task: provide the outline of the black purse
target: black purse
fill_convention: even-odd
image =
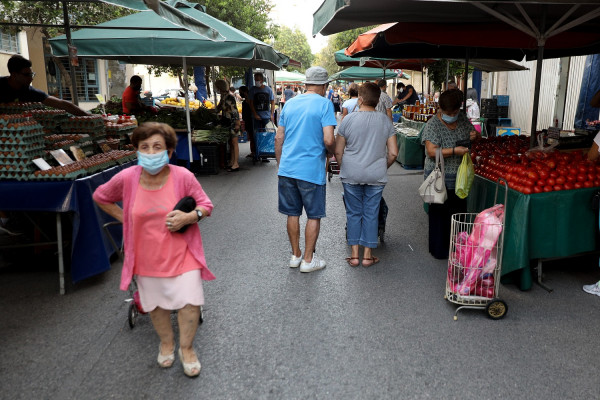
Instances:
[[[181,199],[175,206],[173,210],[173,211],[178,210],[183,212],[188,213],[196,209],[196,203],[194,198],[190,196],[186,196]],[[185,225],[176,232],[182,233],[185,232],[189,225]]]

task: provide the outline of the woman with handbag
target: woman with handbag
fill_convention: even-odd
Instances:
[[[430,119],[423,130],[421,142],[425,147],[425,154],[424,177],[428,177],[436,167],[436,152],[440,148],[443,159],[444,181],[447,192],[447,200],[442,204],[429,204],[429,251],[435,258],[444,259],[448,257],[449,251],[451,220],[453,214],[467,212],[466,199],[460,199],[455,193],[455,185],[457,172],[463,156],[469,151],[468,147],[460,144],[476,140],[480,137],[465,114],[460,110],[463,98],[461,90],[447,90],[440,95],[439,102],[439,110],[436,116]]]
[[[200,307],[204,302],[202,280],[211,280],[215,278],[207,267],[198,222],[202,217],[210,215],[213,205],[194,175],[185,168],[168,164],[175,147],[177,139],[173,128],[163,123],[149,122],[135,128],[131,140],[138,153],[138,164],[121,171],[108,182],[98,187],[92,196],[100,209],[123,223],[123,231],[125,254],[122,271],[120,289],[127,290],[132,279],[135,274],[142,308],[150,314],[153,325],[160,339],[157,361],[161,368],[170,368],[175,361],[175,341],[170,315],[172,310],[178,310],[179,340],[178,353],[186,375],[192,377],[199,375],[201,366],[192,346],[200,318]],[[186,196],[192,197],[195,203],[192,211],[184,212],[173,208]],[[123,209],[115,203],[123,201]]]
[[[351,256],[345,259],[351,267],[359,266],[359,245],[364,247],[362,262],[363,267],[369,267],[380,261],[372,253],[372,248],[377,248],[378,238],[379,212],[383,190],[387,182],[387,169],[395,162],[398,152],[395,130],[392,123],[386,115],[376,111],[381,91],[375,83],[364,83],[358,90],[358,104],[360,108],[346,117],[339,126],[336,141],[335,156],[340,165],[340,177],[343,182],[347,221],[347,241],[351,248]]]

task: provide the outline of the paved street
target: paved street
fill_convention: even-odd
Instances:
[[[148,315],[140,316],[134,329],[127,325],[127,293],[118,290],[120,262],[116,260],[111,271],[68,287],[66,296],[59,296],[55,259],[49,258],[44,266],[0,267],[0,399],[479,399],[597,399],[600,391],[600,298],[584,293],[580,286],[600,279],[597,258],[568,259],[545,266],[545,282],[555,290],[551,294],[536,285],[525,293],[512,283],[500,287],[500,297],[509,304],[507,318],[493,322],[481,311],[462,311],[454,322],[454,306],[443,299],[447,262],[431,258],[427,251],[427,218],[416,190],[422,180],[422,171],[406,171],[394,164],[384,195],[389,207],[385,244],[373,252],[383,261],[370,268],[350,268],[343,259],[350,254],[345,239],[341,181],[335,176],[327,187],[327,217],[323,221],[316,252],[328,262],[324,270],[304,275],[288,267],[289,251],[284,217],[277,212],[276,162],[253,164],[243,157],[248,151],[248,144],[241,145],[242,171],[198,178],[216,206],[212,216],[200,223],[209,266],[218,279],[205,284],[204,322],[197,335],[195,346],[203,367],[199,379],[185,378],[179,360],[172,369],[162,370],[155,364],[159,344]]]

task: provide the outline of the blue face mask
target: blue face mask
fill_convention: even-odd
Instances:
[[[169,162],[169,158],[167,150],[154,154],[147,154],[137,151],[138,161],[138,165],[142,166],[145,171],[152,175],[158,174]]]
[[[458,118],[458,114],[454,116],[449,116],[443,113],[442,114],[442,120],[447,123],[452,123],[456,122],[457,118]]]

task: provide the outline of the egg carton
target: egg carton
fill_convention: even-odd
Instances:
[[[11,103],[0,103],[0,114],[18,114],[33,110],[38,110],[46,108],[41,102],[13,102]]]

